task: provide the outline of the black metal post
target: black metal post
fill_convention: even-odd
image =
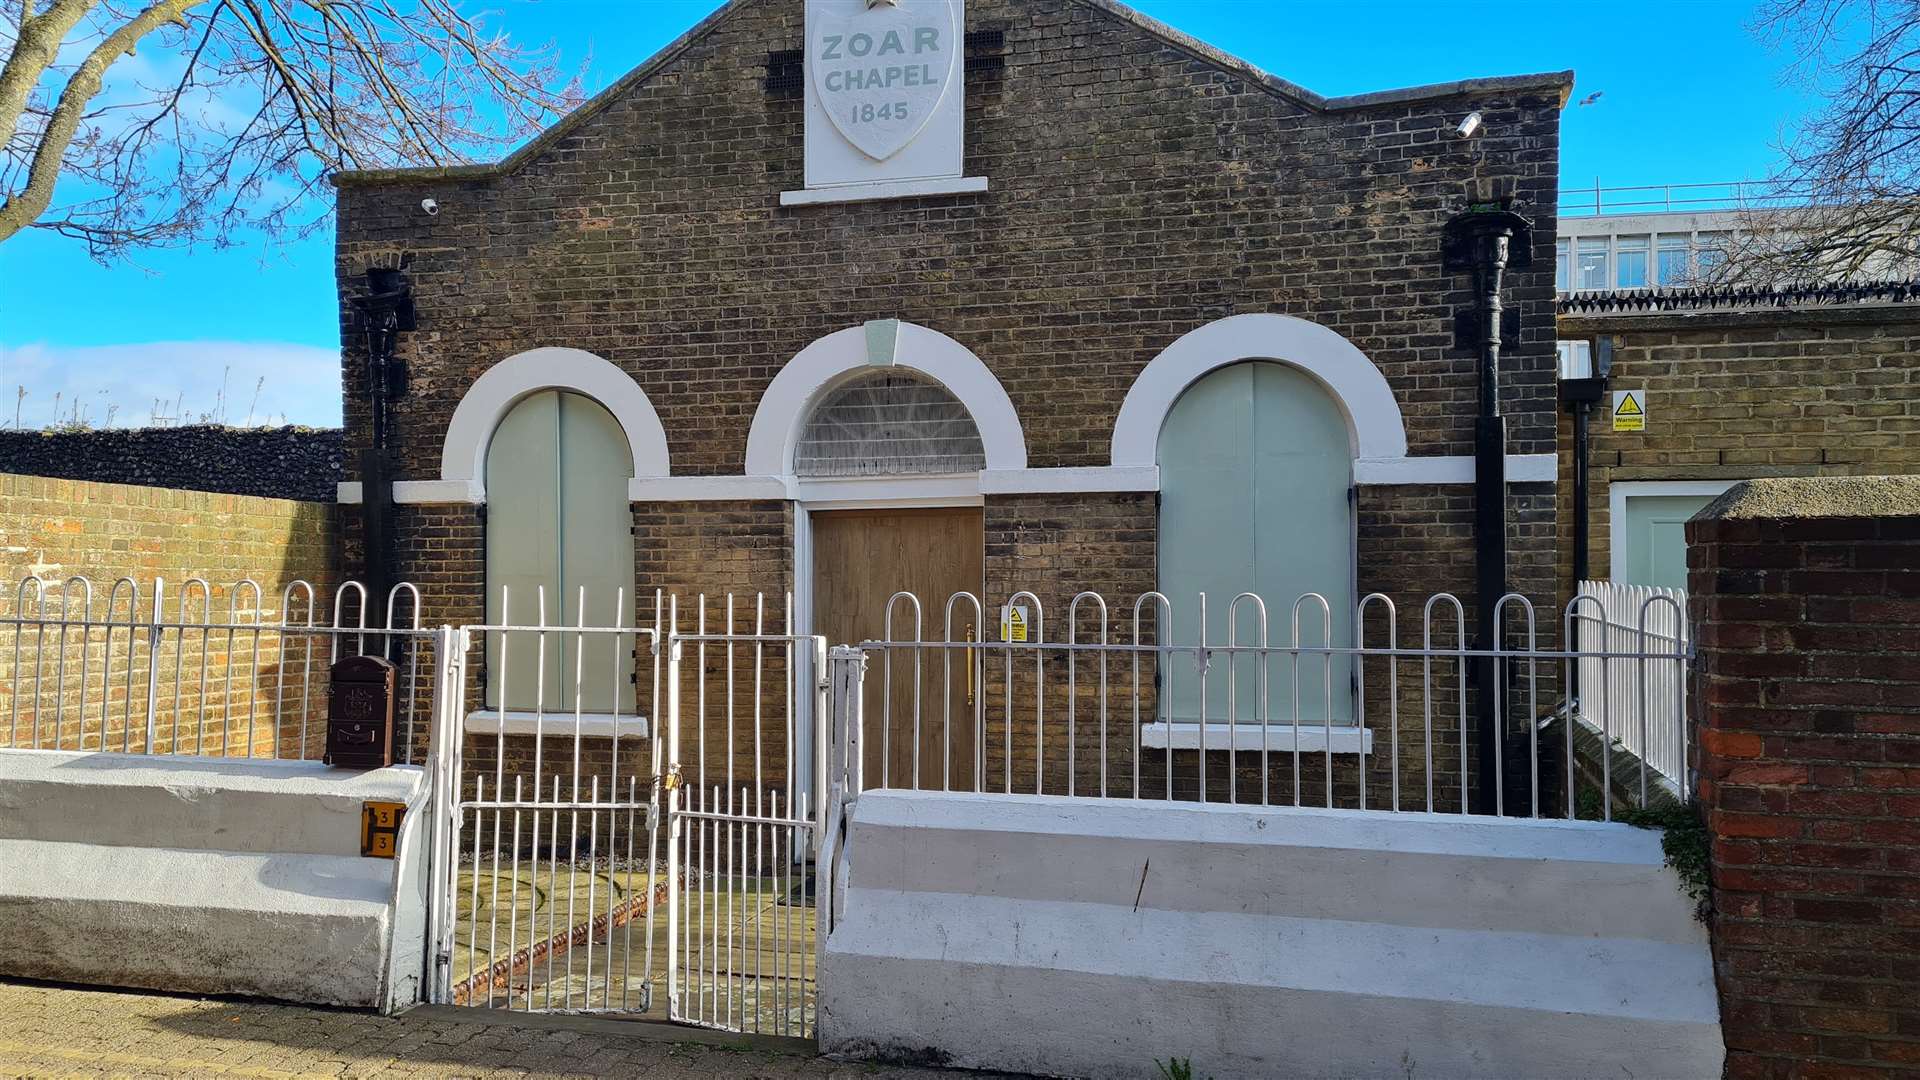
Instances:
[[[410,284],[400,270],[379,268],[367,270],[369,295],[352,300],[362,316],[367,352],[366,382],[370,413],[370,442],[357,456],[362,488],[361,513],[364,545],[362,579],[366,585],[371,626],[384,624],[386,598],[394,582],[391,485],[389,450],[390,402],[405,392],[405,366],[394,356],[400,332],[414,329],[415,317]]]
[[[1573,573],[1575,584],[1590,577],[1590,522],[1589,433],[1591,401],[1575,401],[1573,405],[1573,486],[1575,529]]]
[[[1480,369],[1480,412],[1475,421],[1476,639],[1480,649],[1496,648],[1500,638],[1497,602],[1508,590],[1507,571],[1508,555],[1506,508],[1506,426],[1498,398],[1501,294],[1511,235],[1482,236],[1483,253],[1479,273],[1481,309],[1484,319]],[[1495,659],[1484,655],[1476,660],[1477,706],[1477,738],[1480,766],[1475,792],[1479,814],[1499,813],[1496,763],[1501,761],[1499,742],[1503,734]]]
[[[1584,374],[1559,380],[1559,398],[1568,406],[1573,419],[1573,502],[1574,530],[1573,571],[1574,587],[1591,576],[1590,431],[1595,405],[1605,400],[1611,366],[1612,338],[1602,335],[1591,343],[1591,367]],[[1577,700],[1579,692],[1579,665],[1572,665],[1569,689],[1570,698]],[[1567,645],[1577,651],[1581,644],[1579,619],[1574,619],[1572,629],[1573,639]]]
[[[1502,204],[1473,207],[1447,224],[1443,242],[1443,260],[1448,269],[1472,272],[1477,306],[1479,408],[1475,420],[1475,507],[1476,649],[1492,650],[1501,642],[1497,614],[1500,598],[1507,594],[1506,427],[1499,396],[1504,276],[1508,268],[1531,264],[1531,223]],[[1500,706],[1498,665],[1491,656],[1482,656],[1472,664],[1475,688],[1475,748],[1480,763],[1471,801],[1472,813],[1500,813],[1498,768],[1503,764],[1501,749],[1504,727]]]

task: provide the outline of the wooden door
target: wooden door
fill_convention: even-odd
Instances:
[[[982,593],[984,581],[983,515],[978,507],[813,512],[814,628],[836,645],[884,639],[887,600],[898,591],[912,592],[922,601],[923,640],[943,637],[946,602],[955,592]],[[969,650],[952,649],[949,663],[943,663],[944,649],[928,648],[919,654],[920,692],[916,700],[914,650],[894,649],[871,656],[867,673],[864,769],[867,786],[913,787],[915,748],[919,747],[919,787],[970,789],[974,782],[975,711],[968,685]],[[970,604],[956,605],[954,638],[964,640],[969,626],[976,640],[980,632]],[[903,640],[913,638],[910,609],[903,603],[895,613],[894,636]],[[889,665],[892,685],[890,699],[885,692]],[[915,735],[915,703],[919,706],[918,739]]]

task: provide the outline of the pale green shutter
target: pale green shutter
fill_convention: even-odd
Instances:
[[[489,445],[486,464],[487,516],[487,622],[533,626],[541,622],[541,601],[544,597],[546,624],[557,625],[560,620],[559,484],[559,394],[544,391],[519,402],[500,422]],[[558,709],[561,661],[560,640],[549,635],[543,651],[534,634],[490,635],[488,655],[488,705],[513,709]]]
[[[580,625],[579,601],[584,587],[588,627],[633,624],[633,551],[626,486],[632,472],[630,452],[618,423],[600,404],[578,394],[544,391],[519,402],[497,426],[487,454],[487,621],[532,627],[542,620],[540,598],[544,597],[544,623],[555,628],[541,648],[537,634],[516,632],[503,650],[500,634],[489,635],[487,704],[517,710],[573,711],[577,677],[584,712],[632,711],[632,641],[608,635],[567,634],[563,627]]]
[[[1351,645],[1353,596],[1353,529],[1350,505],[1351,451],[1345,419],[1330,395],[1311,377],[1282,363],[1248,362],[1216,370],[1191,386],[1172,408],[1160,438],[1161,499],[1159,545],[1160,587],[1174,603],[1177,643],[1198,641],[1198,593],[1208,594],[1207,641],[1226,644],[1228,605],[1241,592],[1254,592],[1267,603],[1269,642],[1278,646],[1291,641],[1293,602],[1307,592],[1322,594],[1332,610],[1332,644]],[[1301,722],[1325,722],[1330,688],[1334,720],[1351,721],[1350,661],[1325,659],[1312,656],[1297,666]],[[1277,656],[1268,663],[1268,719],[1279,724],[1293,717],[1295,667],[1286,656]],[[1184,659],[1175,663],[1170,701],[1176,720],[1198,717],[1197,671]],[[1241,722],[1259,719],[1259,669],[1252,659],[1239,660],[1235,712]],[[1226,721],[1227,681],[1225,659],[1218,659],[1208,673],[1208,720]],[[1302,644],[1317,645],[1325,640],[1321,612],[1312,605],[1302,607]],[[1239,642],[1257,641],[1257,624],[1249,605],[1241,606]]]
[[[563,618],[568,624],[579,625],[582,589],[587,606],[584,622],[590,627],[634,624],[634,550],[626,483],[633,473],[630,451],[622,429],[607,410],[587,397],[571,393],[560,395],[561,578],[564,591]],[[583,710],[632,712],[633,640],[610,635],[575,635],[565,640],[565,668],[562,698],[564,708],[572,709],[577,660]]]

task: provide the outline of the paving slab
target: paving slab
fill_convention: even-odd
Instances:
[[[386,1076],[433,1077],[640,1077],[670,1080],[717,1077],[846,1080],[940,1080],[989,1075],[838,1061],[814,1055],[796,1041],[721,1043],[677,1040],[713,1037],[711,1033],[601,1019],[537,1016],[532,1023],[473,1022],[451,1009],[421,1009],[390,1018],[361,1012],[242,1000],[92,989],[0,980],[0,1076],[63,1077],[242,1077],[260,1080]]]

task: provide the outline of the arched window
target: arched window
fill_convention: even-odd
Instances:
[[[1157,446],[1162,488],[1159,531],[1159,586],[1174,604],[1176,644],[1196,644],[1199,634],[1198,594],[1207,596],[1206,637],[1210,645],[1228,642],[1228,607],[1237,594],[1253,592],[1267,604],[1269,643],[1283,646],[1291,642],[1294,601],[1315,592],[1329,602],[1333,646],[1350,644],[1354,588],[1354,528],[1349,498],[1352,481],[1351,438],[1344,415],[1328,392],[1312,377],[1286,364],[1252,360],[1218,368],[1189,385],[1168,414]],[[1335,722],[1352,721],[1349,661],[1302,654],[1297,666],[1283,653],[1268,662],[1267,721],[1291,724],[1297,688],[1301,723],[1326,722],[1330,707]],[[1260,718],[1257,663],[1239,662],[1235,723],[1255,722]],[[1186,673],[1174,679],[1169,702],[1173,721],[1199,719],[1198,680]],[[1206,718],[1213,723],[1227,722],[1225,665],[1216,665],[1208,678]],[[1301,645],[1324,643],[1325,619],[1315,603],[1301,605]],[[1250,605],[1241,605],[1237,641],[1244,645],[1258,642],[1257,620]]]
[[[486,616],[489,623],[519,625],[578,625],[583,594],[587,626],[632,625],[635,562],[626,482],[633,472],[628,440],[616,419],[595,400],[573,392],[544,389],[518,401],[497,425],[486,451]],[[508,710],[574,711],[576,660],[580,669],[578,705],[584,712],[633,712],[631,643],[614,635],[572,635],[548,634],[543,653],[536,634],[514,634],[503,659],[500,634],[488,643],[488,706]]]
[[[807,419],[795,449],[794,475],[806,477],[972,473],[985,467],[985,455],[979,431],[964,405],[940,383],[910,370],[884,366],[860,373],[825,392]]]

